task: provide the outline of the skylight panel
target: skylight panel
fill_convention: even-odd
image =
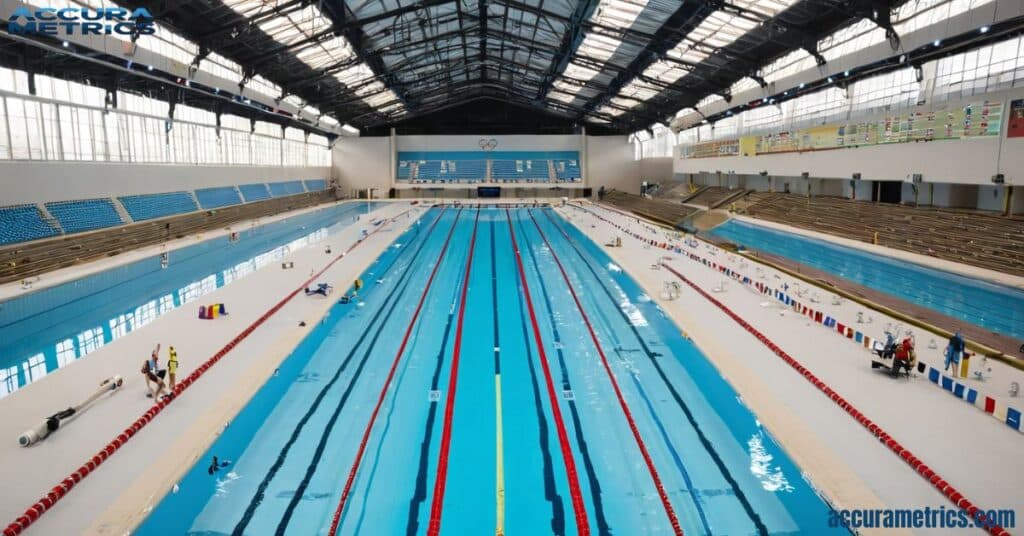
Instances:
[[[664,60],[657,60],[645,69],[644,76],[669,83],[673,83],[690,71],[677,63]]]
[[[588,33],[578,48],[578,53],[590,58],[607,61],[617,50],[621,44],[620,40],[606,35],[594,33]]]
[[[338,36],[334,36],[327,40],[312,45],[302,49],[296,53],[296,57],[301,61],[312,68],[319,69],[348,60],[354,57],[354,52],[346,39]]]
[[[707,17],[689,34],[688,38],[694,41],[703,43],[717,49],[728,45],[757,26],[755,22],[722,10],[717,10]]]
[[[762,15],[766,18],[770,18],[787,9],[794,4],[797,0],[739,0],[731,2],[736,6],[742,9],[755,12]]]
[[[360,63],[335,73],[334,78],[347,86],[354,86],[374,77],[373,73],[371,69],[363,63]]]
[[[575,62],[570,62],[566,67],[563,73],[564,76],[574,79],[588,81],[597,75],[599,71],[579,64]]]
[[[608,115],[616,117],[625,112],[620,109],[610,106],[606,104],[601,106],[597,108],[597,112]]]
[[[548,95],[549,98],[555,100],[565,103],[571,102],[576,99],[576,95],[562,92],[557,90],[552,90]]]
[[[596,9],[592,18],[595,23],[612,27],[631,27],[641,12],[646,8],[647,0],[602,0]]]

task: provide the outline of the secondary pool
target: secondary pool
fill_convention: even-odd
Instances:
[[[199,461],[151,513],[136,534],[327,534],[336,519],[339,534],[554,534],[672,534],[670,508],[685,534],[824,534],[841,531],[827,527],[830,508],[715,369],[626,274],[581,233],[549,209],[432,208],[367,269],[358,302],[334,305],[325,319],[306,337]],[[556,263],[556,255],[579,296],[653,466],[649,470],[581,314]],[[660,499],[652,473],[662,481],[668,506]]]
[[[160,254],[58,285],[34,291],[0,303],[0,399],[22,386],[40,379],[172,310],[282,257],[291,251],[319,241],[354,222],[358,216],[374,209],[378,205],[363,202],[342,204],[289,217],[279,221],[240,231],[237,242],[224,235],[168,252],[167,267],[162,267]]]
[[[710,231],[713,236],[754,249],[785,257],[952,317],[986,328],[994,332],[1024,340],[1024,290],[997,284],[885,256],[873,255],[864,251],[736,220],[731,220]],[[941,326],[954,330],[956,326]]]

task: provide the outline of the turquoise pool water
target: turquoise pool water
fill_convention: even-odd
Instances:
[[[344,203],[241,231],[236,242],[225,236],[208,240],[169,252],[167,266],[163,269],[159,255],[147,258],[59,285],[31,292],[0,303],[0,399],[27,384],[42,379],[48,374],[145,325],[157,317],[282,257],[295,249],[318,243],[377,207],[372,203]]]
[[[735,220],[731,220],[711,230],[713,236],[751,248],[782,256],[958,319],[977,325],[1007,336],[1024,339],[1024,290],[1009,287],[888,257],[872,255],[860,250],[848,248],[824,241]]]
[[[581,315],[553,258],[560,259],[585,309],[685,534],[827,534],[830,508],[710,363],[602,250],[549,209],[464,208],[431,209],[364,272],[360,303],[335,304],[326,318],[306,337],[205,454],[137,530],[136,534],[326,534],[349,476],[353,483],[340,517],[339,534],[430,534],[431,515],[444,534],[578,534],[585,525],[594,534],[673,534],[672,526]],[[444,476],[443,500],[438,497],[438,476]],[[213,470],[212,457],[231,464]],[[452,377],[454,355],[459,354],[458,376]],[[384,401],[371,421],[378,400]]]

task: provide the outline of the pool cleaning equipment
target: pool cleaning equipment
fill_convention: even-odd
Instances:
[[[118,390],[124,384],[121,376],[117,375],[102,381],[96,392],[79,404],[56,413],[45,419],[36,426],[28,430],[18,437],[20,446],[27,447],[45,439],[74,417],[80,414],[89,406],[106,393]]]

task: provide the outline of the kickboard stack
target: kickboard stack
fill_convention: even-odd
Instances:
[[[206,306],[200,306],[198,317],[201,319],[214,319],[220,316],[224,316],[228,314],[223,303],[218,303]]]

